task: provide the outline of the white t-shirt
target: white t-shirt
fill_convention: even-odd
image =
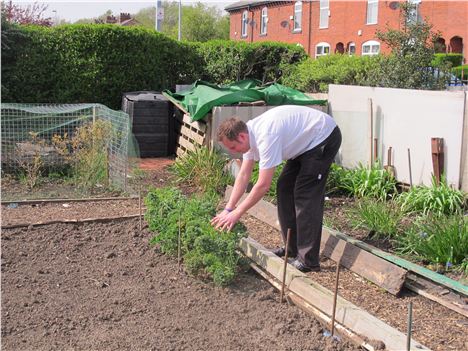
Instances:
[[[250,150],[243,155],[243,159],[259,161],[259,169],[268,169],[278,166],[284,160],[293,159],[323,142],[331,133],[336,126],[336,124],[332,117],[320,111],[305,106],[289,105],[285,105],[276,107],[247,122],[247,126],[249,134]]]

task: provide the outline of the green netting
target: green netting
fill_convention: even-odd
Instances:
[[[22,161],[40,155],[44,167],[52,168],[58,167],[66,161],[52,140],[58,136],[72,138],[80,126],[97,121],[107,121],[112,129],[109,133],[109,139],[106,143],[107,147],[107,170],[110,184],[119,189],[126,190],[129,156],[138,156],[138,149],[132,137],[129,117],[125,112],[112,110],[101,104],[73,104],[53,105],[4,103],[1,107],[1,158],[3,172],[18,172]]]
[[[192,121],[200,120],[215,106],[228,105],[243,102],[251,102],[263,100],[269,105],[283,105],[287,104],[296,105],[325,105],[327,100],[316,100],[312,99],[300,91],[275,83],[265,86],[261,86],[259,80],[247,79],[224,86],[219,86],[206,82],[200,80],[195,82],[190,89],[181,92],[173,93],[167,90],[163,93],[167,98],[174,102],[183,106],[190,114]]]

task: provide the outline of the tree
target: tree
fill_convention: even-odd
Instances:
[[[443,89],[445,86],[446,77],[448,77],[448,69],[445,65],[434,68],[432,64],[436,50],[437,42],[440,37],[440,33],[431,31],[433,26],[426,20],[422,20],[418,18],[417,9],[417,5],[408,2],[406,3],[400,3],[400,13],[401,29],[392,29],[387,27],[386,31],[377,31],[376,37],[391,48],[391,54],[387,57],[382,57],[378,65],[375,65],[373,71],[369,76],[372,81],[371,85],[396,88],[419,89]]]
[[[44,4],[40,4],[36,2],[25,7],[13,4],[11,0],[6,3],[3,1],[1,5],[2,16],[4,15],[7,22],[22,25],[31,24],[43,26],[52,26],[53,22],[50,17],[45,17],[44,12],[47,10],[48,6]]]

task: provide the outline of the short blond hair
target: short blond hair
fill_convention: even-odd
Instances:
[[[236,117],[231,117],[220,124],[217,131],[217,135],[218,141],[222,141],[225,137],[226,138],[231,141],[237,140],[240,133],[248,133],[247,126],[245,122]]]

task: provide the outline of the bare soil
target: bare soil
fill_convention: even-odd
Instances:
[[[177,261],[165,256],[147,244],[153,234],[145,228],[140,234],[136,218],[106,223],[58,224],[2,230],[2,311],[2,350],[214,350],[358,350],[354,346],[324,337],[322,326],[313,318],[303,313],[294,306],[279,303],[278,295],[271,286],[250,271],[243,271],[229,288],[218,288],[178,271]]]

